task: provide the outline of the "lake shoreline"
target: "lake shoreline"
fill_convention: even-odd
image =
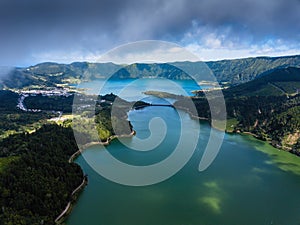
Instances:
[[[87,175],[84,175],[82,183],[72,191],[71,198],[72,198],[68,203],[65,208],[61,213],[55,220],[56,225],[57,224],[62,224],[68,217],[71,213],[73,208],[74,207],[79,196],[80,192],[84,190],[84,188],[88,183]],[[97,145],[101,145],[106,146],[110,144],[114,139],[119,138],[128,138],[133,137],[136,133],[135,129],[129,134],[115,135],[109,136],[105,142],[99,142],[101,141],[95,142],[90,142],[84,145],[77,151],[73,154],[70,157],[68,161],[70,163],[74,163],[74,160],[81,155],[83,151],[92,146]]]
[[[228,134],[232,134],[247,135],[251,136],[257,139],[258,140],[263,141],[269,144],[273,147],[279,150],[283,150],[284,151],[292,154],[298,157],[300,156],[295,153],[290,150],[292,149],[285,148],[284,146],[279,146],[272,144],[272,141],[260,139],[259,136],[251,132],[247,131],[239,131],[241,130],[235,131],[229,131],[226,129],[221,129],[216,126],[213,125],[209,120],[209,118],[201,117],[194,115],[188,108],[184,107],[177,106],[175,107],[189,114],[192,119],[197,119],[201,121],[209,122],[209,125],[213,128],[220,131],[223,131]]]
[[[84,187],[88,184],[88,180],[86,175],[84,175],[82,182],[76,189],[74,189],[71,195],[71,200],[70,200],[65,208],[59,216],[55,219],[55,223],[58,224],[62,224],[66,219],[72,211],[73,207],[74,207],[77,200],[79,196],[81,191],[83,191]]]
[[[280,183],[282,179],[274,179],[279,177],[288,180],[291,178],[284,173],[279,172],[277,165],[271,166],[266,164],[266,160],[269,159],[265,154],[256,153],[256,146],[265,146],[254,142],[254,145],[247,145],[248,141],[247,134],[243,135],[232,134],[238,139],[227,138],[225,139],[226,149],[223,153],[226,154],[219,158],[211,168],[207,172],[207,179],[195,179],[204,177],[195,171],[176,178],[169,183],[163,182],[158,187],[145,187],[145,189],[127,188],[108,182],[103,185],[103,178],[99,178],[99,182],[91,183],[93,187],[87,187],[81,195],[70,216],[65,222],[68,224],[83,224],[91,219],[91,224],[98,224],[100,219],[107,225],[112,220],[111,215],[111,209],[105,202],[115,206],[119,200],[119,196],[124,195],[124,205],[116,207],[117,212],[120,216],[116,219],[119,223],[130,224],[129,220],[135,221],[131,214],[128,215],[126,209],[134,210],[130,207],[131,201],[137,201],[137,210],[139,209],[139,205],[151,208],[162,201],[160,198],[153,198],[158,192],[163,193],[170,193],[167,199],[175,198],[182,190],[182,188],[189,190],[190,196],[187,207],[194,205],[191,199],[201,196],[200,204],[209,211],[203,211],[203,213],[210,212],[207,218],[214,223],[215,213],[214,202],[210,200],[211,195],[207,194],[210,191],[216,191],[220,196],[222,203],[227,207],[234,209],[235,204],[231,204],[231,200],[235,203],[239,204],[242,197],[247,195],[245,202],[255,200],[252,204],[244,204],[247,206],[241,208],[243,212],[251,214],[253,210],[256,211],[256,204],[264,204],[261,209],[266,209],[263,213],[269,212],[267,208],[268,202],[262,198],[267,194],[266,199],[274,198],[273,194],[269,191],[265,194],[265,186],[260,187],[259,185],[274,185],[275,193],[281,193],[281,188]],[[138,134],[142,133],[138,127],[143,130],[148,124],[148,118],[155,116],[163,115],[162,118],[169,118],[174,125],[173,115],[177,114],[172,110],[165,109],[162,111],[158,110],[155,114],[147,110],[147,117],[142,113],[135,113],[129,117],[133,121],[137,121],[134,124]],[[174,211],[174,202],[168,202],[163,208],[166,212],[191,223],[196,224],[193,220],[199,213],[197,209],[192,211],[191,216],[187,217],[181,216],[180,211],[184,210],[186,206],[181,203],[185,196],[175,203],[176,208]],[[160,208],[153,212],[148,209],[145,213],[142,208],[140,214],[143,218],[143,221],[148,221],[155,213],[160,212]],[[233,171],[237,171],[246,176],[245,181],[242,177],[242,183],[238,179],[233,186],[230,179],[237,180],[232,177]],[[188,170],[197,168],[199,156],[196,154],[189,164]],[[84,170],[89,173],[93,170],[86,163],[82,163],[84,159],[81,156],[78,161]],[[183,122],[194,122],[190,124],[195,124],[199,122],[186,115]],[[205,129],[208,135],[211,127],[207,122],[203,122],[199,120]],[[111,144],[112,150],[116,150],[120,149],[119,142],[116,141]],[[87,208],[90,203],[94,208],[99,205],[100,208],[91,213]],[[97,153],[99,145],[91,155],[87,154],[94,159],[95,155],[102,156]],[[132,199],[131,194],[145,197]],[[168,219],[170,224],[177,224],[176,220]],[[125,156],[120,151],[116,151],[117,156]],[[222,179],[229,181],[227,186],[222,183]],[[161,220],[165,222],[163,215],[154,220]],[[235,160],[242,165],[242,169],[239,171],[240,164],[232,163]],[[259,198],[254,198],[251,193],[258,194]],[[175,188],[174,192],[170,192],[170,187]],[[230,223],[224,215],[225,223]],[[261,221],[265,218],[258,218],[256,222]],[[271,182],[269,183],[260,183],[264,180]],[[266,147],[266,151],[274,150]],[[239,222],[243,220],[243,216],[240,217]],[[143,124],[139,124],[144,117]],[[196,188],[197,192],[190,191]],[[167,141],[164,148],[168,147]],[[153,206],[148,204],[153,201]],[[198,154],[203,153],[199,149]],[[224,189],[226,195],[222,195]],[[289,199],[285,197],[286,201],[288,203]],[[276,209],[280,210],[280,205]],[[176,121],[180,122],[179,117]],[[160,126],[155,127],[159,130]],[[272,212],[268,216],[272,216]],[[241,190],[241,193],[236,190]],[[117,189],[111,189],[113,187]]]
[[[110,144],[114,139],[119,138],[126,138],[133,137],[136,133],[135,129],[129,134],[117,135],[113,135],[108,138],[105,142],[98,141],[94,142],[90,142],[85,144],[76,152],[69,158],[68,162],[70,163],[74,162],[75,159],[83,153],[83,151],[92,146],[99,145],[106,146]],[[223,130],[212,124],[209,120],[209,118],[202,117],[196,116],[187,108],[183,107],[176,107],[176,108],[185,112],[189,114],[189,116],[193,119],[197,119],[204,122],[208,122],[210,127],[212,127],[212,128],[220,131],[224,131],[228,134],[239,135],[248,135],[253,137],[258,140],[263,141],[267,143],[279,150],[282,150],[272,145],[271,144],[271,142],[264,140],[259,139],[257,135],[253,133],[249,132],[242,132],[240,131],[236,132],[232,132],[227,130]],[[70,201],[64,210],[61,214],[55,221],[56,223],[59,224],[63,223],[69,216],[72,212],[72,210],[75,205],[80,193],[84,188],[85,185],[80,188],[78,186],[73,192],[75,192],[78,194],[74,200],[75,201]],[[78,192],[75,191],[79,188]],[[87,185],[87,181],[86,179],[86,183]],[[57,219],[59,219],[57,223]],[[144,106],[147,107],[149,106]]]

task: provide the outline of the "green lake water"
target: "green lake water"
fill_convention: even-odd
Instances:
[[[199,123],[191,119],[188,114],[169,107],[148,107],[141,110],[137,110],[129,112],[129,119],[138,134],[131,138],[113,141],[106,149],[100,146],[94,146],[87,149],[76,161],[88,175],[89,183],[81,194],[71,214],[65,223],[69,225],[272,225],[300,225],[300,158],[288,153],[276,149],[249,136],[226,134],[220,151],[216,158],[207,170],[199,172],[198,167],[207,143],[211,129],[207,123],[200,123],[200,133],[197,147],[192,157],[184,167],[175,175],[160,183],[148,186],[136,187],[121,185],[110,181],[101,176],[91,168],[86,159],[96,167],[109,162],[104,153],[108,151],[111,155],[123,162],[138,166],[149,165],[162,161],[172,153],[180,137],[181,121],[189,128],[184,131],[185,139],[192,138]],[[129,100],[134,99],[144,90],[173,90],[165,87],[161,80],[140,80],[132,85],[133,89],[121,97]],[[153,141],[144,145],[160,142],[163,125],[159,123],[149,129],[149,121],[157,117],[161,118],[167,128],[166,136],[161,143],[152,150],[144,152],[132,150],[138,143],[138,139],[148,138],[152,131]],[[108,93],[116,91],[132,82],[111,81],[108,85],[113,88],[102,89],[101,93]],[[189,95],[191,90],[197,89],[196,84],[189,82],[178,83]],[[96,90],[98,83],[94,82],[89,84],[82,84],[84,88],[93,86],[88,90]],[[145,99],[151,102],[162,101],[152,97]]]
[[[88,175],[90,182],[80,196],[76,205],[67,221],[67,225],[188,225],[256,225],[271,224],[292,225],[300,224],[300,177],[297,173],[297,169],[300,164],[300,158],[284,152],[277,154],[278,150],[271,147],[262,142],[247,136],[226,134],[222,147],[216,159],[208,169],[202,172],[198,172],[198,165],[204,151],[211,127],[205,123],[201,123],[201,129],[199,141],[196,151],[191,159],[182,170],[168,180],[154,185],[142,187],[133,187],[117,184],[103,178],[90,167],[85,160],[85,157],[99,163],[106,163],[103,152],[108,151],[116,158],[134,165],[146,165],[157,162],[168,156],[178,140],[180,125],[178,114],[174,109],[167,107],[149,107],[142,110],[133,111],[128,115],[137,133],[136,137],[126,140],[129,145],[134,145],[136,138],[144,138],[149,135],[148,122],[153,117],[159,116],[164,119],[168,129],[167,135],[162,143],[154,151],[142,152],[130,150],[117,140],[113,141],[105,151],[101,146],[92,146],[84,152],[84,156],[79,156],[76,161]],[[193,127],[197,122],[184,113],[178,112],[183,114],[183,122]],[[152,128],[152,132],[159,132],[160,126]],[[284,154],[283,161],[276,159]],[[272,155],[264,153],[267,149]],[[289,159],[293,161],[288,164]]]

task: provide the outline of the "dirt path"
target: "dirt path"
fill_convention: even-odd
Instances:
[[[281,88],[274,84],[270,82],[269,83],[269,84],[280,91],[284,94],[288,96],[288,93],[287,93]]]

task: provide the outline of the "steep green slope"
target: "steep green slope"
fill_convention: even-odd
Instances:
[[[176,62],[160,64],[145,64],[137,63],[126,66],[116,73],[114,75],[115,78],[122,78],[120,79],[129,78],[154,77],[162,77],[170,79],[190,79],[189,74],[193,77],[198,77],[204,80],[208,78],[210,80],[207,75],[208,67],[219,82],[228,82],[232,84],[238,84],[252,80],[261,74],[281,68],[294,67],[300,67],[300,56],[288,56],[286,57],[263,57],[228,60],[209,62],[204,63],[202,62]]]
[[[227,126],[226,130],[229,132],[235,132],[239,133],[250,132],[258,138],[260,139],[269,141],[273,146],[287,150],[299,155],[300,155],[300,119],[299,115],[300,101],[300,94],[288,98],[284,96],[243,96],[225,99],[227,116]],[[211,110],[206,99],[203,97],[191,97],[198,112],[192,113],[192,114],[201,118],[205,118],[211,121]],[[181,97],[175,102],[175,106],[184,110],[190,113],[192,108],[189,108],[189,101],[185,98]],[[218,111],[218,105],[214,105],[214,110]]]
[[[300,68],[292,68],[280,69],[267,73],[252,81],[223,90],[226,105],[227,121],[227,131],[232,132],[250,132],[260,139],[269,141],[273,146],[287,150],[300,156],[300,95],[298,91],[300,88]],[[197,97],[191,97],[197,110],[193,115],[211,120],[211,110],[203,92],[199,92]],[[178,97],[175,106],[180,107],[190,112],[188,102],[186,97]],[[213,105],[216,112],[221,110],[218,105]]]
[[[170,79],[183,80],[190,79],[190,77],[184,72],[180,69],[170,64],[164,63],[145,64],[141,63],[136,63],[124,67],[113,74],[112,78],[115,79],[142,78],[148,77],[157,78],[163,78]]]
[[[291,95],[299,93],[300,87],[300,68],[290,67],[289,68],[274,70],[268,73],[266,73],[249,82],[226,89],[222,92],[228,97],[239,96],[243,95],[244,96],[256,96],[254,95],[269,96]]]
[[[232,83],[241,83],[246,82],[252,80],[261,74],[265,72],[270,71],[275,69],[291,67],[300,67],[300,55],[296,56],[276,57],[262,57],[241,59],[229,60],[225,60],[214,62],[207,62],[208,65],[219,81],[224,81]]]
[[[212,72],[219,82],[228,82],[231,84],[237,84],[245,82],[252,80],[261,74],[265,72],[280,68],[295,67],[300,67],[300,54],[295,56],[275,57],[267,57],[247,58],[230,60],[226,60],[206,62],[207,66],[211,69]],[[206,70],[205,69],[202,62],[176,62],[171,64],[180,68],[184,70],[184,71],[188,70],[190,74],[194,75]]]

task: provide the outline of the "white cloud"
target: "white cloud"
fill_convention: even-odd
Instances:
[[[174,43],[162,41],[150,40],[146,40],[122,45],[115,48],[107,52],[102,53],[97,51],[93,52],[85,50],[83,51],[76,51],[70,52],[56,51],[36,54],[32,56],[39,62],[50,62],[48,61],[63,63],[69,63],[77,61],[100,62],[113,62],[119,64],[129,64],[137,62],[163,62],[186,61],[199,61],[199,58],[186,49]]]
[[[230,26],[217,29],[212,29],[206,26],[198,26],[197,23],[193,23],[193,28],[185,34],[179,42],[186,50],[177,45],[162,41],[141,41],[122,45],[107,52],[101,52],[97,50],[89,50],[81,48],[77,50],[69,51],[56,51],[34,54],[32,58],[36,59],[34,63],[49,61],[64,63],[70,63],[76,61],[101,62],[107,62],[109,61],[120,64],[127,64],[137,62],[163,62],[186,61],[195,61],[199,60],[206,61],[213,61],[225,59],[231,59],[262,56],[279,56],[300,54],[300,43],[293,43],[277,38],[271,38],[255,43],[250,35],[246,38],[242,38],[233,34]]]
[[[213,33],[206,35],[203,39],[205,46],[212,48],[220,48],[222,44],[222,40]]]
[[[207,26],[201,26],[197,23],[193,21],[193,26],[184,36],[180,42],[184,46],[190,51],[198,56],[202,61],[212,61],[226,59],[231,59],[262,56],[279,56],[300,54],[300,43],[292,43],[279,38],[270,37],[263,40],[253,40],[253,37],[247,33],[237,35],[236,33],[232,31],[231,26],[226,26],[213,29]]]
[[[69,51],[67,52],[63,51],[50,51],[46,52],[36,53],[32,54],[33,61],[34,65],[35,63],[44,62],[53,62],[64,63],[81,62],[85,61],[89,62],[93,62],[97,61],[97,60],[101,54],[100,52],[96,52],[92,53],[93,52],[79,51]]]
[[[97,62],[105,62],[109,61],[114,62],[120,64],[128,64],[138,62],[163,62],[186,61],[196,61],[200,60],[196,56],[186,49],[174,43],[162,41],[152,40],[148,40],[144,41],[135,42],[131,43],[120,46],[108,52],[97,59]]]
[[[228,48],[224,47],[220,48],[209,48],[196,44],[190,44],[186,46],[187,49],[196,55],[203,61],[213,61],[227,59],[232,59],[252,57],[265,56],[278,56],[295,55],[300,54],[300,50],[298,49],[290,49],[286,46],[278,46],[278,48],[275,48],[267,45],[263,46],[254,45],[252,46],[241,48],[232,48],[228,47]]]

